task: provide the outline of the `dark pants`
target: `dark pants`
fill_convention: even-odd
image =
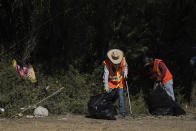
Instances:
[[[123,92],[123,88],[117,87],[116,90],[117,90],[117,94],[119,99],[119,104],[120,114],[125,114],[126,113],[125,108],[124,97]],[[112,88],[110,88],[110,93],[112,90]]]

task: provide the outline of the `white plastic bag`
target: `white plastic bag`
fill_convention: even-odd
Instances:
[[[43,117],[48,116],[48,112],[47,108],[45,108],[41,106],[37,107],[34,111],[34,116],[37,117]]]

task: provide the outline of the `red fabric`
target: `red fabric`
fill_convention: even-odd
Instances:
[[[29,71],[29,66],[28,65],[24,67],[19,67],[21,66],[17,65],[15,67],[16,70],[19,74],[21,76],[25,79],[28,77]]]

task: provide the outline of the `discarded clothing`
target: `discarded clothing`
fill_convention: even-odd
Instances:
[[[99,119],[116,120],[115,116],[117,113],[115,108],[113,104],[115,101],[117,97],[117,92],[116,90],[112,90],[111,92],[107,94],[108,93],[97,94],[99,95],[91,96],[91,97],[88,103],[88,109],[90,116],[91,117]]]
[[[17,64],[16,60],[13,60],[12,62],[13,66],[15,69],[23,79],[27,79],[31,81],[33,83],[37,82],[34,70],[32,65],[27,65],[23,67],[21,67]]]

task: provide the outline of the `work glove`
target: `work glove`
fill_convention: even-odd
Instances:
[[[161,81],[156,81],[154,84],[153,90],[154,89],[156,89],[158,87],[163,87],[163,83],[162,85]]]
[[[108,93],[109,93],[109,87],[107,86],[103,89]]]
[[[128,78],[128,77],[125,73],[123,76],[125,80]]]
[[[159,78],[157,78],[156,81],[156,83],[161,83],[161,79]]]

